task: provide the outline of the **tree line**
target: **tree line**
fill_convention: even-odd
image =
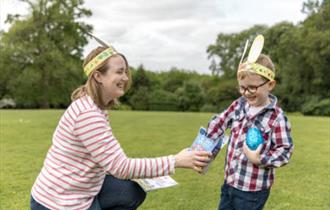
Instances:
[[[276,67],[277,86],[274,92],[278,97],[280,105],[286,110],[292,112],[300,112],[310,115],[330,115],[330,4],[330,0],[316,1],[309,0],[302,5],[302,10],[306,15],[306,19],[298,24],[287,22],[282,22],[272,26],[256,25],[242,32],[228,34],[220,33],[214,43],[209,45],[206,49],[210,59],[210,67],[211,75],[205,75],[192,71],[176,68],[166,72],[155,72],[145,69],[142,65],[136,68],[130,67],[133,82],[130,90],[120,100],[122,104],[119,109],[177,111],[199,111],[218,112],[222,110],[238,97],[236,74],[237,66],[247,39],[251,40],[258,34],[263,34],[266,40],[263,52],[271,57]],[[83,7],[84,2],[80,0],[56,0],[52,1],[42,0],[35,1],[29,0],[21,0],[30,5],[30,12],[27,16],[9,15],[7,19],[11,26],[7,32],[0,30],[0,98],[2,102],[9,99],[13,100],[18,108],[66,108],[70,103],[70,94],[77,87],[85,82],[81,65],[83,49],[88,41],[87,33],[93,30],[92,26],[81,21],[81,17],[87,17],[93,15],[90,10]]]

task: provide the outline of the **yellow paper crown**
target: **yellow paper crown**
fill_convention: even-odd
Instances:
[[[89,76],[91,72],[95,69],[103,62],[110,57],[115,54],[117,54],[116,50],[110,45],[105,43],[105,42],[100,39],[96,37],[93,34],[87,33],[91,36],[99,43],[103,46],[108,48],[104,50],[96,56],[84,66],[84,71],[87,76]]]
[[[245,54],[247,49],[248,43],[249,41],[246,42],[242,57],[241,58],[238,73],[244,71],[250,71],[262,76],[272,81],[275,79],[275,72],[266,67],[257,63],[256,62],[261,53],[263,46],[264,42],[264,38],[262,35],[258,35],[254,40],[250,49],[248,57],[246,62],[242,63]]]

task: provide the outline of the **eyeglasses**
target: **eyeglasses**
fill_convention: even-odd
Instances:
[[[268,80],[263,83],[257,86],[249,86],[246,88],[242,86],[239,86],[238,89],[241,94],[243,94],[247,91],[252,94],[257,92],[258,88],[268,83],[270,81]]]

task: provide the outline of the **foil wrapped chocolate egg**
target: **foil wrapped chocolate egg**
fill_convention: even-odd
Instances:
[[[246,143],[248,147],[252,150],[256,150],[260,144],[263,144],[264,142],[261,131],[257,128],[253,127],[254,128],[249,128],[246,137]]]

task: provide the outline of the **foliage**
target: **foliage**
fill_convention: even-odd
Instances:
[[[236,71],[241,58],[246,40],[252,41],[257,34],[263,34],[266,40],[263,53],[268,54],[275,64],[277,85],[274,91],[282,108],[287,111],[294,112],[302,112],[309,115],[329,115],[327,109],[324,105],[330,97],[330,0],[308,0],[302,4],[302,12],[306,15],[306,19],[299,23],[281,22],[271,26],[257,25],[237,33],[219,33],[215,42],[207,47],[207,51],[210,62],[210,71],[213,75],[204,75],[178,68],[173,68],[167,72],[153,72],[144,68],[142,64],[137,68],[129,67],[132,74],[132,85],[129,91],[120,99],[122,104],[137,110],[221,111],[239,96],[236,87]],[[83,8],[83,0],[57,0],[53,1],[39,0],[21,0],[30,5],[30,15],[23,17],[16,15],[9,15],[7,19],[12,25],[8,32],[0,31],[0,99],[11,99],[17,107],[30,108],[50,107],[61,108],[68,106],[70,102],[69,97],[72,91],[84,82],[83,74],[81,68],[81,61],[83,46],[87,43],[86,32],[91,30],[91,26],[79,21],[81,17],[91,16],[91,12]]]
[[[83,0],[60,0],[52,1],[40,0],[36,1],[28,0],[24,0],[29,6],[30,14],[24,17],[16,15],[10,15],[6,21],[11,22],[11,27],[8,32],[4,32],[1,36],[0,44],[1,56],[0,69],[2,77],[0,83],[1,98],[5,96],[14,98],[18,106],[23,107],[40,107],[44,108],[53,107],[59,107],[68,104],[70,95],[73,89],[77,87],[83,80],[83,74],[81,70],[81,59],[83,51],[83,47],[87,44],[86,31],[91,31],[91,26],[79,21],[80,18],[91,15],[91,11],[82,7]]]
[[[171,71],[157,73],[145,70],[141,64],[136,70],[132,68],[132,87],[121,99],[122,102],[130,105],[135,110],[146,110],[179,111],[200,111],[200,109],[204,103],[204,89],[201,84],[205,86],[209,82],[210,76],[206,76],[200,75],[195,72],[189,72],[173,68]]]
[[[320,100],[315,97],[311,97],[313,98],[307,101],[309,102],[304,103],[302,107],[302,113],[306,115],[317,115],[330,116],[330,98]]]
[[[219,111],[217,107],[211,104],[205,104],[201,107],[200,111],[203,112],[209,112],[218,113]]]
[[[204,96],[201,88],[200,85],[194,82],[190,81],[184,83],[183,87],[177,89],[175,93],[178,95],[179,105],[179,110],[184,111],[199,111],[203,103]]]
[[[242,32],[230,34],[219,34],[215,44],[210,45],[208,48],[209,57],[219,61],[215,66],[213,65],[211,71],[214,72],[216,68],[223,73],[222,78],[235,78],[236,70],[246,39],[253,40],[256,34],[264,34],[266,40],[263,52],[271,57],[276,67],[276,74],[277,86],[274,93],[278,95],[281,106],[288,111],[302,111],[309,114],[324,115],[327,111],[322,112],[310,107],[319,107],[319,104],[324,104],[324,100],[330,97],[330,67],[330,0],[318,1],[307,0],[303,5],[302,11],[307,14],[307,18],[302,22],[296,25],[286,22],[282,22],[270,27],[260,26],[255,26]],[[229,95],[229,93],[223,93]]]
[[[215,44],[211,45],[206,49],[209,54],[209,58],[213,58],[216,57],[220,60],[218,64],[218,68],[214,66],[215,64],[213,63],[213,71],[217,75],[225,74],[229,78],[233,78],[235,77],[238,64],[242,55],[245,44],[245,40],[249,39],[251,40],[258,34],[262,34],[266,30],[266,26],[260,25],[256,25],[256,26],[238,33],[227,34],[223,33],[219,33]],[[215,71],[218,70],[218,72]]]
[[[162,74],[164,78],[164,82],[163,86],[164,90],[168,91],[173,93],[174,92],[179,88],[183,86],[184,82],[188,80],[190,75],[183,71],[177,70],[178,69],[173,69],[167,73],[162,73]]]
[[[130,104],[132,104],[132,108],[135,110],[148,110],[149,99],[148,94],[147,96],[148,91],[147,87],[140,87],[140,88],[136,90],[134,94],[129,100]]]
[[[149,110],[169,111],[177,111],[178,109],[178,101],[177,96],[173,93],[168,91],[160,90],[155,90],[151,92],[149,99]]]

